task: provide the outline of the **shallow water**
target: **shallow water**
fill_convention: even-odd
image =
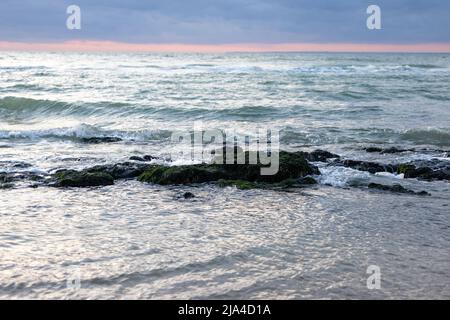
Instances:
[[[28,188],[29,184],[16,184],[13,189],[0,190],[0,298],[368,298],[450,298],[450,214],[450,184],[446,182],[424,182],[392,176],[375,175],[346,168],[318,164],[322,173],[318,186],[287,192],[260,190],[245,191],[208,185],[173,187],[147,185],[134,181],[121,181],[110,187],[85,189]],[[97,164],[123,161],[134,155],[166,155],[171,147],[170,135],[173,130],[192,131],[194,121],[202,120],[206,128],[234,129],[243,134],[262,123],[280,131],[282,148],[292,150],[327,149],[348,158],[392,163],[438,158],[448,162],[444,150],[450,149],[450,55],[338,54],[237,54],[215,55],[0,53],[0,172],[51,172],[63,168],[79,169]],[[368,182],[391,184],[397,182],[415,191],[427,190],[432,196],[424,197],[367,190]],[[417,151],[398,154],[365,153],[361,148],[368,145],[414,147]],[[366,270],[369,265],[380,266],[382,274],[382,289],[368,291]],[[92,137],[117,137],[124,140],[115,143],[87,144],[82,139]],[[186,201],[182,196],[188,190],[197,197]]]

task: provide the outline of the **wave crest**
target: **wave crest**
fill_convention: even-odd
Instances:
[[[137,141],[162,140],[170,138],[172,132],[164,130],[141,130],[131,131],[111,130],[103,129],[99,127],[87,124],[82,124],[74,127],[56,128],[40,130],[10,131],[6,130],[0,130],[0,139],[32,139],[30,140],[39,139],[57,139],[77,141],[82,141],[86,139],[105,138],[116,138],[127,141]]]

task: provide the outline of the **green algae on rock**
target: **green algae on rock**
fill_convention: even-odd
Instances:
[[[178,166],[174,166],[170,167],[161,165],[154,165],[149,167],[144,173],[139,176],[139,181],[164,185],[201,183],[210,182],[216,182],[220,180],[234,180],[252,182],[275,183],[281,182],[288,179],[297,179],[312,175],[316,175],[320,174],[318,168],[310,164],[306,159],[303,153],[297,152],[289,152],[281,151],[276,155],[279,162],[278,169],[276,173],[272,175],[264,175],[260,172],[268,166],[260,164],[248,164],[250,157],[254,155],[249,152],[243,153],[246,164],[238,164],[237,157],[234,164],[217,164],[219,163]]]
[[[81,187],[79,188],[87,187],[106,186],[114,184],[114,178],[110,175],[106,173],[102,172],[88,172],[84,171],[64,170],[65,171],[60,171],[54,174],[56,181],[55,185],[61,187]]]

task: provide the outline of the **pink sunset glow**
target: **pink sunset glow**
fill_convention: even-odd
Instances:
[[[220,44],[216,45],[210,44],[139,44],[105,41],[72,41],[57,43],[34,43],[12,42],[0,41],[0,50],[27,51],[65,51],[69,52],[73,51],[78,52],[190,52],[209,53],[232,52],[450,52],[450,43],[407,44],[365,44],[343,43],[324,43],[320,44],[306,43],[294,43],[268,44],[258,43],[236,44]]]

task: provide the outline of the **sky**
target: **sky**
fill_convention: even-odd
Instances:
[[[219,51],[223,50],[250,51],[322,51],[351,51],[361,49],[372,51],[421,51],[450,51],[450,0],[347,0],[343,1],[319,0],[147,0],[0,0],[0,49],[48,49],[87,50],[96,48],[102,50],[110,49],[153,50]],[[366,10],[371,3],[381,7],[382,30],[369,30],[365,24],[368,17]],[[81,30],[70,30],[66,28],[67,6],[75,4],[81,8]]]

